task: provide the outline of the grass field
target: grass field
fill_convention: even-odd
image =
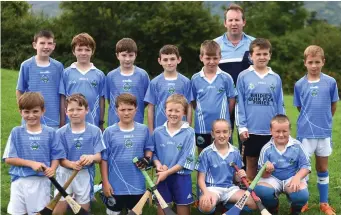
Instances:
[[[18,73],[14,71],[3,69],[1,69],[1,157],[5,147],[7,139],[12,128],[20,124],[20,117],[17,108],[15,98],[15,90]],[[330,204],[334,206],[339,214],[341,211],[341,170],[340,172],[341,165],[341,131],[341,113],[340,106],[334,117],[333,139],[334,141],[333,147],[334,151],[329,161],[330,185],[330,192],[329,196]],[[1,165],[1,210],[0,214],[6,214],[8,204],[10,195],[10,178],[8,174],[9,166],[2,162]],[[319,197],[316,186],[316,173],[313,168],[310,178],[309,188],[310,194],[309,204],[311,208],[306,214],[309,215],[315,215],[320,214],[318,209]],[[294,138],[296,134],[296,120],[298,116],[298,112],[292,105],[292,95],[285,95],[285,101],[287,114],[290,118],[293,124],[292,135]],[[289,214],[289,205],[284,196],[282,195],[280,203],[280,214]],[[93,205],[92,214],[105,214],[104,204],[98,202]],[[155,208],[145,207],[144,214],[156,214]],[[192,214],[200,214],[196,209],[192,209]],[[195,179],[196,173],[193,173],[191,178]],[[96,182],[100,180],[97,173]],[[312,165],[314,168],[314,159],[312,159]],[[256,212],[251,214],[257,214]]]

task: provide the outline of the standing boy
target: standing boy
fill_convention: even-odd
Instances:
[[[66,68],[63,74],[60,85],[59,92],[63,95],[62,102],[62,107],[65,108],[65,96],[70,96],[75,93],[80,93],[84,95],[89,105],[89,112],[86,117],[86,121],[99,127],[103,130],[105,101],[104,97],[105,89],[105,77],[104,73],[95,67],[91,62],[91,58],[95,51],[96,45],[94,40],[89,34],[85,33],[81,33],[74,37],[71,43],[73,53],[77,59],[77,62],[73,63],[70,67]],[[65,115],[63,114],[62,124],[66,123],[65,122]]]
[[[230,125],[230,115],[235,104],[235,98],[236,94],[232,78],[229,74],[219,69],[218,65],[221,58],[221,50],[218,44],[212,40],[206,40],[201,44],[200,53],[200,59],[204,66],[201,71],[193,75],[191,80],[193,96],[195,100],[192,103],[195,110],[195,128],[196,144],[198,148],[198,152],[210,145],[212,143],[211,130],[212,130],[211,126],[213,121],[220,118],[226,119]]]
[[[156,77],[151,81],[144,99],[144,101],[149,103],[148,106],[148,127],[151,133],[155,128],[164,124],[167,120],[165,112],[165,103],[168,97],[173,94],[176,93],[184,95],[189,104],[193,99],[191,91],[191,87],[190,80],[186,77],[181,74],[177,71],[177,65],[181,62],[181,58],[177,47],[173,45],[165,45],[160,49],[158,61],[165,71]],[[191,125],[192,119],[192,110],[191,106],[188,106],[187,115],[186,114],[187,120]]]
[[[325,62],[324,52],[322,48],[315,45],[310,45],[304,52],[304,64],[307,69],[307,74],[298,81],[296,82],[294,90],[294,104],[300,112],[297,122],[297,138],[301,140],[303,147],[307,152],[309,156],[316,155],[317,186],[320,194],[320,210],[327,215],[336,215],[335,211],[328,203],[329,176],[328,169],[328,158],[332,152],[332,143],[331,139],[332,129],[332,117],[336,111],[337,101],[339,100],[337,84],[335,79],[321,72]],[[303,209],[306,210],[307,206]]]
[[[50,200],[50,180],[46,177],[53,177],[56,169],[59,163],[59,159],[65,158],[65,152],[62,145],[57,140],[55,130],[47,126],[41,124],[40,120],[45,111],[44,104],[44,100],[41,94],[36,92],[27,92],[20,96],[18,102],[20,113],[25,123],[12,129],[3,156],[4,161],[11,166],[9,172],[11,176],[11,190],[10,199],[7,210],[8,214],[25,214],[32,215],[43,209],[47,205]],[[42,170],[45,166],[45,171]]]
[[[61,166],[57,170],[57,174],[56,179],[60,184],[64,184],[72,174],[73,170],[78,170],[79,172],[68,188],[66,189],[67,193],[74,195],[76,202],[80,204],[86,211],[89,211],[90,205],[90,201],[93,197],[93,189],[95,174],[95,167],[94,163],[99,163],[101,160],[101,151],[105,149],[101,130],[97,127],[85,121],[86,114],[88,113],[88,104],[85,98],[82,94],[74,94],[66,98],[66,114],[71,122],[65,125],[57,131],[57,137],[64,147],[66,152],[66,158],[60,161]],[[54,214],[60,215],[65,214],[68,204],[63,197],[59,202],[54,210]],[[59,193],[56,189],[55,194]]]
[[[273,116],[280,114],[284,114],[284,107],[282,87],[282,82],[280,76],[267,67],[269,61],[271,57],[272,49],[270,42],[267,39],[257,38],[250,44],[250,54],[254,64],[240,74],[237,81],[238,102],[236,106],[236,124],[239,130],[239,135],[241,140],[245,146],[244,153],[243,153],[246,158],[246,172],[249,179],[253,180],[257,172],[257,165],[259,154],[263,146],[271,139],[270,128],[270,122]]]
[[[148,87],[150,82],[149,77],[146,71],[134,65],[135,60],[137,55],[137,46],[134,40],[127,38],[122,38],[116,45],[116,56],[120,63],[120,66],[107,74],[106,81],[106,100],[107,98],[109,103],[108,120],[108,127],[119,121],[115,106],[115,101],[118,96],[123,93],[129,93],[135,96],[137,100],[137,112],[135,116],[134,121],[143,124],[144,122],[144,111],[145,107],[144,98]]]
[[[64,110],[60,108],[60,95],[58,90],[60,81],[64,68],[61,63],[49,57],[55,48],[54,36],[51,31],[43,30],[35,34],[33,44],[32,42],[33,48],[37,50],[37,55],[32,57],[21,64],[16,90],[17,101],[24,92],[40,92],[44,98],[45,102],[45,109],[47,110],[42,117],[42,123],[56,129],[60,126],[60,116],[64,114]]]
[[[106,213],[109,215],[118,215],[125,208],[131,210],[135,206],[142,196],[146,189],[144,177],[141,172],[132,161],[135,157],[145,158],[146,161],[150,162],[152,154],[151,152],[146,152],[149,136],[149,132],[148,127],[141,123],[134,122],[134,118],[137,111],[137,102],[136,97],[128,93],[123,93],[115,99],[116,112],[120,120],[119,122],[107,128],[104,132],[104,139],[107,149],[102,152],[101,172],[104,196],[108,197],[113,196],[117,203],[111,207],[108,203]]]
[[[308,201],[309,195],[307,185],[305,178],[310,172],[311,168],[309,158],[303,149],[301,143],[290,136],[290,122],[287,116],[280,114],[272,118],[270,125],[270,130],[273,138],[263,147],[260,154],[260,158],[258,162],[258,168],[261,168],[268,161],[265,172],[255,188],[255,192],[261,199],[263,203],[271,214],[278,214],[279,202],[278,198],[281,193],[285,193],[291,202],[291,214],[294,215],[300,214],[303,205]]]
[[[174,94],[167,98],[165,105],[167,120],[163,125],[155,129],[150,139],[150,145],[154,155],[153,159],[157,172],[157,188],[167,204],[174,202],[176,205],[177,213],[183,215],[190,215],[190,206],[193,202],[192,189],[191,174],[194,168],[195,150],[195,136],[194,131],[187,122],[182,121],[183,117],[187,115],[188,105],[187,99],[182,95],[178,94]],[[163,212],[159,204],[157,215],[163,215]]]

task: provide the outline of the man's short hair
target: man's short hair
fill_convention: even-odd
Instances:
[[[136,43],[133,39],[129,38],[124,38],[120,40],[119,40],[116,45],[116,51],[117,55],[118,53],[127,51],[128,53],[133,52],[136,54],[137,54],[137,47]]]
[[[269,40],[262,38],[257,38],[251,42],[249,49],[250,55],[252,55],[254,51],[253,49],[256,47],[259,47],[261,49],[269,49],[270,55],[272,52],[272,46]]]
[[[137,107],[137,100],[135,96],[131,94],[127,93],[124,93],[120,94],[117,98],[116,96],[115,103],[115,107],[118,108],[119,108],[119,105],[123,103],[125,104],[132,105],[136,107]]]
[[[42,30],[38,32],[34,35],[33,41],[36,42],[38,41],[38,38],[45,37],[49,39],[50,38],[54,39],[54,35],[52,31],[48,30]]]
[[[214,56],[219,52],[220,57],[221,55],[221,49],[218,43],[213,40],[206,40],[201,44],[200,51],[200,55],[203,56],[205,54],[209,56]]]
[[[279,114],[275,116],[271,119],[270,126],[271,129],[272,127],[273,122],[282,123],[289,123],[289,128],[291,128],[291,124],[289,119],[286,115],[282,114]]]
[[[18,102],[19,110],[25,110],[23,109],[30,110],[38,106],[42,109],[40,110],[44,110],[44,99],[40,92],[26,92],[20,96]]]
[[[171,103],[180,104],[182,105],[184,109],[184,113],[187,114],[188,104],[187,100],[183,95],[179,94],[173,94],[167,98],[165,105],[166,108],[167,106],[167,104]]]
[[[238,4],[231,3],[228,8],[224,11],[224,20],[226,20],[226,16],[228,11],[231,10],[240,11],[242,14],[242,20],[245,20],[244,11],[241,6],[237,5]]]
[[[68,105],[72,102],[76,102],[80,107],[85,107],[85,109],[88,109],[88,103],[84,95],[80,93],[74,93],[76,94],[72,94],[72,95],[67,97],[66,100],[65,106],[67,109]]]
[[[306,60],[308,56],[308,55],[315,56],[320,55],[322,57],[322,61],[324,58],[325,60],[324,51],[320,46],[315,45],[311,45],[307,47],[304,52],[304,60]]]
[[[178,50],[177,46],[173,45],[165,45],[160,49],[159,53],[159,57],[160,59],[162,54],[167,55],[173,54],[177,56],[177,58],[180,58],[179,50]]]
[[[71,44],[72,48],[72,50],[74,53],[76,45],[81,46],[86,46],[91,48],[93,53],[94,53],[96,48],[96,44],[93,38],[87,33],[81,33],[73,37]]]

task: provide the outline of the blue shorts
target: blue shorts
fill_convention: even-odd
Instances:
[[[166,180],[161,182],[157,185],[157,188],[161,195],[164,199],[167,204],[173,202],[177,205],[188,205],[193,203],[192,186],[191,175],[184,175],[175,174],[168,176]]]

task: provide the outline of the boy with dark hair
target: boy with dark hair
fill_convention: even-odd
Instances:
[[[160,49],[158,61],[165,71],[151,81],[144,99],[144,101],[148,103],[148,127],[151,133],[157,127],[163,125],[167,120],[165,112],[165,103],[168,97],[173,94],[176,93],[184,95],[188,103],[190,103],[193,99],[192,95],[191,90],[190,80],[186,77],[177,71],[177,66],[181,61],[181,57],[177,47],[173,45],[165,45]],[[192,108],[189,104],[186,116],[188,122],[191,124],[192,120]]]
[[[37,51],[36,55],[25,61],[21,64],[16,90],[16,95],[17,101],[24,92],[40,92],[44,98],[45,102],[46,111],[42,117],[42,123],[56,129],[60,126],[60,116],[65,113],[60,108],[60,95],[58,90],[60,81],[64,68],[62,64],[54,59],[50,58],[50,56],[55,48],[56,44],[54,40],[54,36],[52,32],[47,30],[43,30],[35,34],[33,44],[32,42],[33,48]]]
[[[11,165],[9,172],[11,176],[11,190],[10,199],[7,210],[8,214],[25,214],[32,215],[43,209],[47,205],[50,200],[50,180],[46,177],[53,177],[56,169],[59,163],[59,159],[65,158],[65,152],[63,147],[59,142],[56,136],[55,130],[47,126],[41,124],[40,120],[45,110],[44,104],[44,100],[41,94],[36,92],[27,92],[19,97],[18,102],[20,113],[26,124],[13,128],[8,139],[5,150],[3,155],[3,159],[7,164]]]
[[[82,33],[75,36],[72,40],[71,44],[73,53],[77,59],[77,62],[73,63],[70,67],[66,68],[63,74],[60,85],[59,92],[63,95],[62,102],[62,107],[65,107],[65,96],[69,96],[75,93],[80,93],[84,95],[86,99],[89,104],[89,112],[86,117],[86,121],[99,127],[103,130],[105,105],[104,92],[105,94],[105,76],[103,72],[95,67],[91,62],[91,58],[95,51],[96,43],[90,35],[86,33]],[[65,115],[63,114],[62,122],[65,123]]]
[[[149,77],[146,71],[134,65],[134,62],[137,56],[137,46],[134,40],[128,38],[124,38],[117,42],[116,47],[116,56],[120,63],[120,66],[107,74],[106,81],[106,100],[107,98],[109,103],[108,118],[108,127],[119,121],[118,116],[116,112],[115,101],[118,96],[123,93],[129,93],[135,96],[137,100],[137,112],[134,121],[140,123],[144,123],[144,113],[145,107],[144,98],[148,87],[150,82]]]

